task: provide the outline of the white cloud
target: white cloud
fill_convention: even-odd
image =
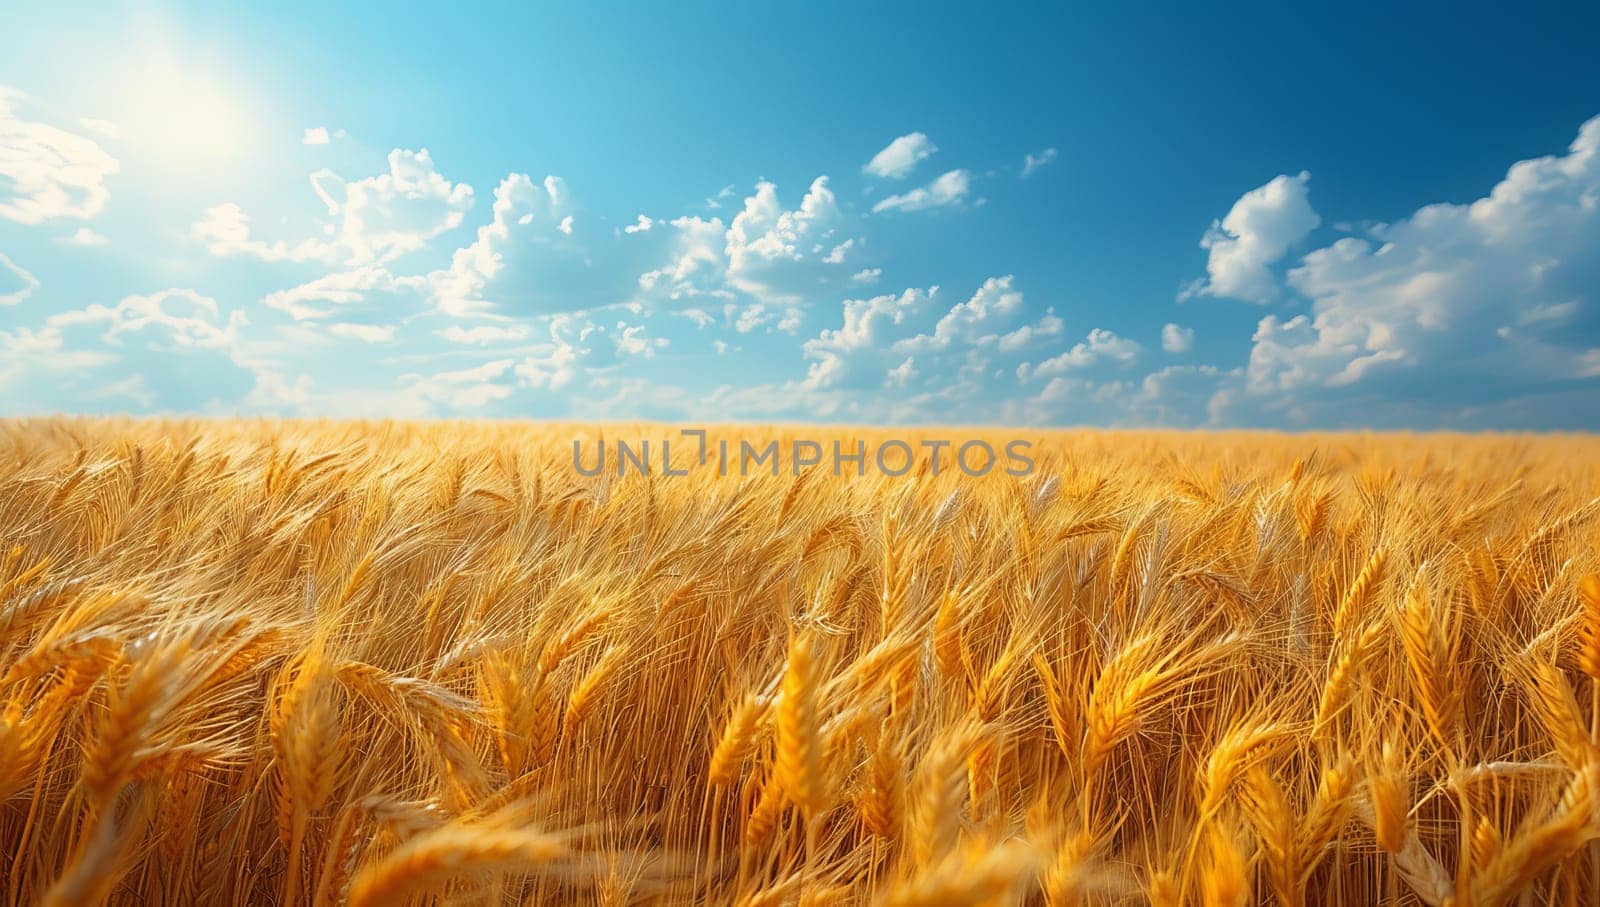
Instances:
[[[189,234],[191,238],[203,244],[210,253],[221,257],[242,256],[268,261],[316,261],[333,264],[339,257],[339,249],[335,244],[315,239],[305,239],[293,244],[282,240],[270,242],[252,238],[249,216],[235,203],[225,203],[206,209],[190,227]]]
[[[1161,333],[1161,346],[1164,351],[1172,353],[1181,353],[1191,351],[1195,333],[1193,329],[1180,326],[1174,323],[1168,323],[1163,326]]]
[[[336,336],[371,344],[391,343],[395,340],[396,327],[392,325],[380,325],[349,323],[336,323],[328,325],[328,332]]]
[[[1600,160],[1600,116],[1585,122],[1566,154],[1518,162],[1486,197],[1467,204],[1433,204],[1393,224],[1372,227],[1366,237],[1347,237],[1308,254],[1289,275],[1289,285],[1312,301],[1311,315],[1261,319],[1248,371],[1248,390],[1255,395],[1297,395],[1315,400],[1379,390],[1385,395],[1479,404],[1600,377]]]
[[[1120,336],[1109,330],[1097,328],[1090,331],[1086,339],[1064,352],[1030,367],[1026,362],[1018,368],[1018,376],[1020,380],[1064,374],[1068,372],[1085,369],[1106,362],[1127,364],[1137,358],[1143,348],[1137,342]]]
[[[1023,295],[1013,288],[1013,276],[988,279],[968,300],[957,304],[939,318],[931,334],[924,334],[898,341],[895,347],[900,350],[923,351],[934,349],[946,349],[957,343],[973,344],[982,342],[983,338],[996,338],[1014,324],[1022,309]]]
[[[800,406],[799,411],[834,418],[947,418],[958,411],[970,419],[985,412],[980,400],[993,399],[999,385],[1010,385],[1023,358],[1048,351],[1063,331],[1063,322],[1051,312],[1030,319],[1010,276],[989,278],[971,297],[949,306],[936,287],[844,302],[841,327],[823,330],[801,346],[810,363],[805,379],[785,397]],[[864,391],[886,391],[879,400]]]
[[[275,410],[287,407],[302,407],[311,402],[314,383],[310,377],[303,374],[291,381],[284,375],[274,371],[257,371],[255,384],[246,400],[249,406],[270,410]],[[382,411],[375,408],[351,411],[351,415],[358,417],[369,417],[372,413]],[[328,403],[327,399],[323,398],[317,402]]]
[[[330,130],[326,127],[319,126],[304,129],[301,143],[308,146],[316,146],[327,145],[334,141],[345,139],[348,134],[345,129]]]
[[[758,302],[772,309],[797,306],[849,285],[851,263],[866,242],[864,237],[847,235],[856,222],[841,209],[825,175],[813,181],[795,209],[784,207],[775,184],[762,181],[728,225],[718,218],[683,216],[666,223],[655,221],[659,238],[655,254],[665,245],[666,263],[640,273],[632,305],[669,302],[716,308],[724,304]]]
[[[473,243],[454,252],[449,267],[428,275],[432,303],[443,313],[457,317],[493,310],[500,301],[489,292],[494,283],[513,284],[505,289],[506,296],[529,296],[528,281],[537,276],[530,273],[535,267],[524,260],[539,246],[550,247],[563,244],[571,232],[571,216],[562,216],[570,201],[566,184],[560,177],[547,176],[537,184],[527,174],[515,173],[504,178],[495,190],[492,222],[479,228]]]
[[[268,261],[342,263],[355,267],[386,263],[425,246],[431,239],[460,225],[474,201],[473,190],[466,183],[452,183],[436,171],[428,151],[395,150],[387,156],[388,173],[348,182],[326,168],[310,174],[311,187],[337,222],[327,227],[328,238],[264,241],[253,236],[249,217],[238,204],[226,203],[206,209],[188,233],[216,256],[243,256]]]
[[[121,380],[106,384],[101,392],[105,396],[126,398],[147,409],[154,408],[159,397],[142,374],[134,373]]]
[[[1048,312],[1034,323],[1025,325],[998,336],[997,346],[1000,351],[1009,353],[1032,348],[1038,340],[1062,336],[1064,329],[1064,322],[1052,312]]]
[[[706,296],[730,296],[722,287],[726,276],[726,227],[719,218],[704,219],[696,216],[683,216],[668,222],[673,229],[670,244],[670,263],[639,275],[637,283],[642,293],[676,301]]]
[[[1264,185],[1245,193],[1222,220],[1214,223],[1202,239],[1201,246],[1209,251],[1208,278],[1197,280],[1180,295],[1180,300],[1196,295],[1233,298],[1263,304],[1279,299],[1280,290],[1270,266],[1282,259],[1290,248],[1304,239],[1322,221],[1308,202],[1309,173],[1304,171],[1295,176],[1280,175]]]
[[[39,281],[29,272],[13,262],[9,257],[0,252],[0,306],[15,305],[28,298],[39,285]]]
[[[507,325],[503,326],[485,325],[463,328],[457,325],[453,325],[435,333],[451,343],[466,345],[488,345],[515,342],[527,339],[530,330],[524,325]]]
[[[868,285],[876,283],[882,276],[882,268],[864,268],[851,276],[851,283],[857,285]]]
[[[105,236],[88,227],[80,227],[71,235],[63,239],[67,244],[81,246],[94,246],[103,245],[109,241]]]
[[[558,345],[548,354],[541,356],[529,356],[516,365],[515,373],[522,386],[544,390],[557,390],[570,384],[576,372],[574,365],[577,355],[575,348],[569,345]]]
[[[85,129],[107,139],[116,139],[120,137],[120,129],[116,124],[103,118],[86,117],[79,120],[79,124]]]
[[[667,338],[651,338],[646,335],[646,328],[642,325],[629,325],[619,322],[617,326],[616,348],[619,356],[638,356],[644,358],[652,358],[656,350],[664,348],[670,344]]]
[[[129,404],[187,411],[229,410],[244,400],[257,380],[256,368],[261,364],[249,358],[244,334],[249,322],[241,309],[224,312],[215,299],[189,289],[165,289],[150,294],[127,296],[113,306],[96,304],[80,310],[60,311],[48,317],[40,330],[1,338],[7,348],[20,347],[26,370],[34,375],[33,389],[23,406],[78,409],[105,398],[109,388],[118,388],[117,410],[126,410]],[[36,380],[43,373],[53,376],[49,385]],[[7,370],[0,366],[0,384]]]
[[[908,386],[918,374],[915,366],[914,357],[907,357],[901,364],[889,370],[886,374],[886,386],[897,388],[903,388]]]
[[[839,206],[826,175],[812,181],[796,209],[785,208],[774,183],[762,181],[726,227],[720,218],[680,217],[670,222],[671,231],[664,231],[668,262],[639,275],[635,303],[695,301],[695,305],[707,306],[707,297],[727,303],[755,301],[770,307],[796,306],[849,284],[848,264],[866,240],[845,235],[854,222]]]
[[[217,300],[189,289],[166,289],[147,295],[131,295],[123,298],[116,306],[92,305],[85,309],[59,313],[47,319],[46,327],[58,329],[82,326],[104,326],[102,338],[106,343],[118,344],[128,335],[156,336],[177,346],[204,349],[227,349],[234,345],[247,321],[243,311],[233,310],[224,322]]]
[[[898,179],[908,176],[919,162],[933,155],[938,149],[922,132],[913,132],[895,139],[880,151],[862,168],[863,172],[880,177]]]
[[[104,181],[120,169],[119,162],[88,138],[24,117],[18,112],[26,96],[0,84],[0,217],[32,226],[57,218],[88,219],[99,215],[110,196]]]
[[[1026,154],[1021,172],[1021,177],[1026,178],[1030,176],[1038,170],[1052,163],[1058,156],[1057,148],[1049,147],[1035,153]]]
[[[296,321],[312,320],[330,317],[338,308],[347,310],[364,302],[373,294],[420,293],[426,285],[426,278],[411,276],[395,276],[385,269],[377,267],[365,267],[326,275],[290,289],[270,293],[262,300],[265,305],[289,314]]]
[[[512,359],[500,359],[467,369],[438,373],[428,376],[409,374],[400,377],[401,386],[422,398],[454,409],[479,409],[494,401],[505,399],[513,393],[513,386],[497,381],[511,371],[516,361]]]
[[[768,310],[764,304],[756,303],[744,307],[738,310],[738,315],[733,321],[735,330],[740,333],[749,333],[775,320],[776,315]],[[730,310],[737,309],[733,306],[728,306]]]
[[[648,231],[653,227],[654,223],[653,219],[643,214],[639,214],[634,224],[623,227],[623,233],[633,234]]]
[[[540,352],[525,358],[515,366],[514,373],[522,386],[543,391],[554,391],[569,385],[576,376],[582,362],[593,353],[592,349],[581,345],[589,337],[600,332],[598,326],[586,321],[581,322],[570,314],[557,314],[550,319],[550,343]]]
[[[735,216],[726,233],[727,281],[732,287],[770,302],[797,302],[816,290],[818,277],[814,263],[819,258],[812,249],[830,237],[840,220],[840,211],[826,176],[819,176],[811,184],[796,210],[784,210],[778,199],[776,186],[768,181],[758,184],[756,193],[746,199],[744,208]]]
[[[116,361],[116,356],[103,350],[66,349],[62,332],[59,327],[46,326],[37,330],[20,328],[10,331],[0,330],[0,376],[0,387],[12,391],[0,397],[0,410],[16,411],[7,405],[20,395],[16,393],[24,385],[38,387],[40,375],[79,375]]]
[[[806,386],[814,388],[875,386],[885,372],[883,360],[902,324],[907,325],[925,311],[938,291],[936,287],[928,290],[909,289],[898,295],[883,295],[863,300],[846,300],[842,306],[842,325],[836,329],[823,329],[817,337],[803,342],[805,358],[816,360],[809,366]]]
[[[926,185],[902,194],[890,196],[879,201],[871,208],[874,213],[892,210],[915,211],[957,204],[964,200],[969,193],[971,177],[970,171],[957,169],[947,172]]]
[[[453,183],[438,173],[426,148],[419,151],[395,149],[388,156],[389,172],[348,183],[326,168],[311,174],[311,184],[331,214],[341,218],[337,235],[349,253],[349,264],[387,261],[422,247],[428,240],[460,225],[474,201],[473,189],[465,183]]]

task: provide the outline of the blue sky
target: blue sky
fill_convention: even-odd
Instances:
[[[0,411],[871,422],[1514,429],[1600,427],[1600,119],[1600,8],[1450,6],[1296,11],[1278,5],[981,11],[851,4],[522,8],[521,4],[400,13],[390,5],[23,3],[0,11]]]

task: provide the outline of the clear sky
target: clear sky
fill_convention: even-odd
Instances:
[[[12,1],[0,9],[0,415],[55,412],[1213,426],[1600,429],[1600,5],[1345,4],[1304,12],[1282,4],[939,7],[927,4],[516,4],[402,9],[393,3],[141,4]]]

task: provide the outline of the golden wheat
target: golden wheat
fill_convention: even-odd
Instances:
[[[681,474],[579,474],[569,456],[580,426],[44,420],[0,423],[0,887],[8,903],[563,904],[1421,904],[1600,903],[1600,441],[1585,437],[1379,436],[1064,432],[1033,434],[1034,474],[971,476],[921,457],[906,475],[753,474],[708,467]],[[796,431],[750,428],[721,434],[788,445]],[[888,433],[829,430],[845,447]],[[615,426],[607,434],[661,437],[660,426]]]

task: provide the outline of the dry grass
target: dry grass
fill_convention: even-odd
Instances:
[[[599,903],[893,904],[1596,903],[1600,882],[1600,718],[1599,441],[1592,439],[1062,433],[1035,437],[1035,476],[773,477],[581,477],[571,469],[570,430],[560,427],[46,421],[0,424],[0,872],[7,903]]]

